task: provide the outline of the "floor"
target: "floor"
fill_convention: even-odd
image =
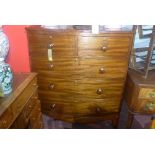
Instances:
[[[48,115],[43,115],[44,127],[46,129],[113,129],[111,122],[112,121],[108,121],[100,122],[92,124],[84,124],[76,123],[74,124],[65,122],[58,120],[54,120],[53,118],[46,116]],[[145,129],[149,128],[151,117],[149,116],[144,116],[146,115],[140,116],[142,115],[136,115],[134,118],[133,124],[132,125],[132,129]],[[127,107],[125,103],[126,102],[123,102],[121,111],[120,116],[120,118],[118,128],[121,129],[125,129],[128,114],[127,113]]]

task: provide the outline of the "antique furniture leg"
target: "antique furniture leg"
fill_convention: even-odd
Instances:
[[[131,128],[134,116],[133,114],[128,111],[128,118],[126,126],[127,129],[130,129]]]
[[[155,115],[153,115],[151,119],[151,126],[150,127],[151,129],[155,129]]]
[[[112,120],[112,124],[114,129],[117,129],[118,128],[119,116],[120,115],[116,115]]]

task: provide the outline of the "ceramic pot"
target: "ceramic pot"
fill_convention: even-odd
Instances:
[[[0,58],[4,58],[5,59],[8,53],[9,49],[9,42],[8,38],[3,31],[2,26],[0,26]]]
[[[3,58],[0,58],[0,96],[3,96],[9,94],[12,90],[12,85],[13,75],[10,67],[9,64],[5,63]]]

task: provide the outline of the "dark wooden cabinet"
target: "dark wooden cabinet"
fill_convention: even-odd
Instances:
[[[0,98],[0,128],[9,128],[16,129],[35,128],[43,128],[43,124],[41,110],[40,101],[38,98],[38,89],[36,73],[25,73],[21,74],[16,73],[15,75],[14,73],[13,86],[13,92],[3,98]]]
[[[56,119],[72,122],[88,122],[109,119],[113,121],[114,125],[116,125],[118,120],[120,109],[120,105],[127,73],[129,56],[132,42],[132,33],[129,31],[104,31],[97,34],[92,34],[90,30],[83,31],[85,30],[68,29],[64,30],[58,29],[53,30],[35,26],[27,28],[29,46],[29,50],[31,66],[31,70],[37,72],[38,74],[39,96],[41,100],[42,111]]]
[[[133,116],[137,114],[142,115],[155,115],[155,77],[155,71],[150,71],[147,78],[145,79],[142,75],[137,72],[133,70],[129,70],[127,78],[125,96],[126,102],[128,106],[129,115],[127,124],[127,128],[131,128],[134,116],[133,118]]]

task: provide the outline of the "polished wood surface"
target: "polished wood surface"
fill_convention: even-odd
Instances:
[[[33,128],[33,126],[31,127],[29,126],[32,125],[34,125],[28,122],[32,119],[30,116],[32,111],[34,111],[34,107],[37,103],[39,101],[38,99],[38,95],[37,88],[38,88],[37,84],[37,80],[36,73],[16,73],[14,74],[13,85],[13,90],[10,94],[5,96],[4,98],[0,98],[0,128],[28,128],[28,127]]]
[[[42,111],[47,114],[57,119],[73,122],[83,121],[84,122],[90,121],[94,117],[98,120],[96,116],[100,115],[100,118],[104,119],[105,115],[112,120],[112,114],[115,116],[113,121],[116,126],[118,119],[120,108],[120,103],[122,96],[127,73],[128,63],[132,40],[132,33],[129,31],[103,31],[98,34],[93,34],[88,30],[65,29],[67,30],[57,29],[53,30],[39,27],[31,27],[27,28],[29,44],[29,49],[31,66],[31,70],[37,72],[38,74],[39,96],[41,100]],[[49,51],[51,52],[50,59],[49,58]]]
[[[150,71],[150,72],[147,79],[143,78],[140,74],[133,70],[129,70],[127,78],[126,89],[125,93],[125,97],[128,107],[130,115],[135,114],[143,114],[154,115],[155,111],[155,75],[155,71]],[[133,121],[132,115],[128,120],[130,123],[127,124],[131,124],[127,126],[130,127],[131,127],[132,121],[129,119],[132,118]]]

